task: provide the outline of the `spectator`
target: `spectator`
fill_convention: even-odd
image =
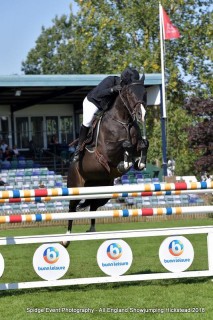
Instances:
[[[6,149],[8,146],[4,140],[2,140],[0,146],[0,147],[3,152],[4,154],[6,150]]]
[[[170,176],[174,176],[175,172],[175,160],[171,159],[172,160],[168,160],[167,167],[167,175]]]
[[[0,147],[0,163],[4,160],[3,151]]]
[[[201,175],[201,181],[205,181],[206,179],[206,172],[203,172]]]
[[[209,174],[206,175],[206,180],[204,181],[208,182],[211,182],[212,180]]]
[[[16,145],[14,145],[12,150],[13,154],[13,158],[18,158],[19,154],[20,156],[19,150],[18,150]]]
[[[52,152],[55,154],[60,155],[61,144],[60,146],[59,141],[57,135],[53,135],[51,139],[50,146],[51,153]]]
[[[53,135],[51,139],[51,144],[58,144],[59,143],[58,138],[56,135]]]
[[[13,155],[12,151],[8,146],[5,150],[5,152],[3,154],[3,160],[6,161],[4,160],[8,161],[12,161]]]

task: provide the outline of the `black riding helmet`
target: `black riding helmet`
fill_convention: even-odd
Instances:
[[[134,81],[135,81],[139,80],[140,76],[137,70],[129,67],[125,69],[121,74],[121,85],[127,85],[133,82]]]

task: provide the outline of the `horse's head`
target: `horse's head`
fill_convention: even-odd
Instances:
[[[130,114],[132,118],[138,122],[143,123],[145,120],[145,115],[146,111],[145,109],[147,102],[147,95],[146,90],[144,84],[144,74],[141,79],[123,87],[122,92],[121,90],[120,96],[126,108]]]

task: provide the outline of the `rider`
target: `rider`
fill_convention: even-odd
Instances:
[[[79,159],[79,155],[81,147],[86,138],[93,119],[95,113],[99,110],[107,110],[115,99],[122,87],[131,83],[135,81],[139,80],[139,74],[137,70],[129,67],[122,72],[120,77],[116,76],[108,76],[98,84],[98,86],[91,90],[85,98],[83,102],[83,123],[80,129],[78,145],[75,152],[73,160],[76,163]]]

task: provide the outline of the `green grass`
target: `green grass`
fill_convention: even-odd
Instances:
[[[210,278],[194,278],[190,279],[156,280],[148,281],[70,286],[35,289],[0,291],[0,312],[1,318],[6,320],[33,319],[113,319],[172,319],[176,320],[183,319],[213,319],[213,283]],[[37,281],[41,280],[34,271],[32,265],[33,254],[40,244],[13,245],[0,247],[0,251],[5,260],[5,270],[0,283]],[[102,240],[84,241],[73,242],[68,248],[71,261],[70,267],[64,278],[74,278],[104,276],[96,261],[96,254]],[[159,246],[165,237],[150,237],[148,238],[136,238],[124,239],[131,247],[134,259],[131,267],[126,274],[162,272],[167,272],[160,263],[158,256]],[[112,224],[97,225],[97,231],[142,229],[149,228],[166,228],[186,226],[212,225],[212,219],[197,219],[193,220],[179,220],[156,222]],[[207,257],[206,235],[186,235],[193,245],[195,252],[194,262],[188,270],[203,270],[208,268]],[[12,236],[62,233],[66,231],[65,227],[51,227],[31,228],[1,231],[1,236]],[[71,312],[73,308],[86,308],[95,309],[94,313],[83,313]],[[167,308],[180,308],[190,310],[186,313],[170,312],[166,312]],[[88,228],[83,225],[73,227],[73,232],[83,232]],[[44,312],[26,312],[36,308]],[[150,311],[146,313],[136,312],[145,308]],[[62,308],[68,308],[67,312],[62,312]],[[51,308],[57,312],[52,312],[46,308]],[[117,308],[124,309],[121,314]],[[109,307],[112,312],[106,312]],[[159,312],[153,313],[157,308]],[[206,313],[202,312],[204,308]],[[192,312],[197,310],[201,312]]]

